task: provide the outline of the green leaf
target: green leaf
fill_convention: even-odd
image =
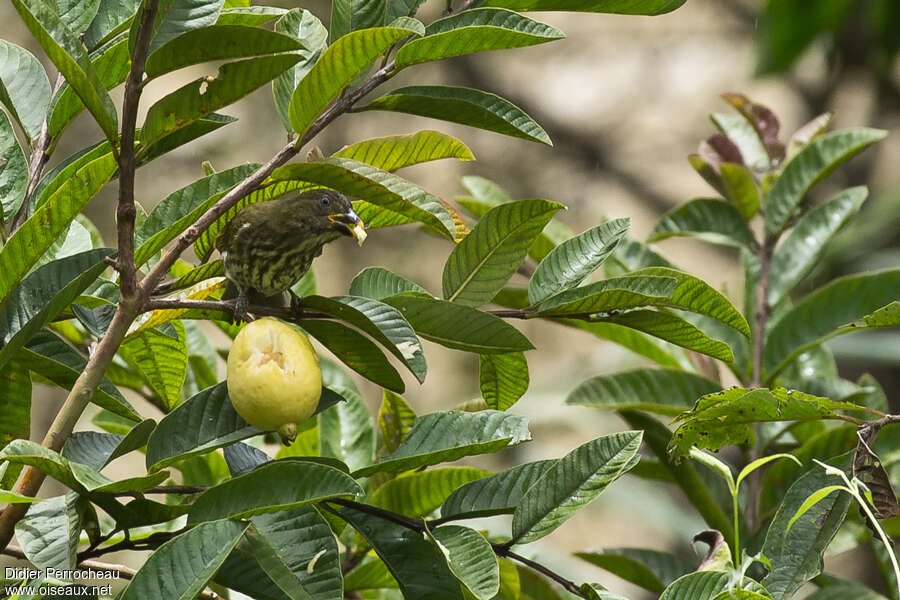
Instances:
[[[734,361],[734,356],[727,343],[710,337],[700,329],[683,319],[668,313],[657,311],[636,309],[628,311],[622,314],[605,317],[602,322],[613,323],[635,329],[654,336],[676,345],[729,363]]]
[[[529,115],[508,101],[494,94],[471,88],[444,86],[410,86],[394,90],[388,94],[375,99],[368,105],[357,110],[385,110],[435,118],[491,131],[552,146],[549,136]]]
[[[206,453],[212,450],[261,433],[262,431],[250,425],[235,412],[228,395],[226,382],[222,382],[200,392],[180,405],[162,419],[148,441],[146,460],[148,471],[154,471],[189,457]],[[344,399],[335,392],[324,387],[315,415]]]
[[[260,165],[254,164],[246,164],[212,174],[174,192],[157,204],[135,233],[135,243],[137,247],[134,259],[139,267],[170,241],[179,235],[202,214],[219,195],[225,192],[251,174]]]
[[[284,14],[276,23],[274,28],[276,32],[291,36],[299,41],[303,47],[295,53],[301,57],[300,61],[273,81],[273,92],[276,108],[285,128],[289,133],[293,131],[290,123],[289,108],[292,94],[300,82],[308,73],[327,48],[328,31],[322,24],[317,17],[307,10],[293,9]]]
[[[664,267],[675,268],[674,265],[658,254],[648,246],[629,238],[625,237],[619,243],[611,259],[607,261],[605,268],[607,276],[623,274],[648,267]]]
[[[16,538],[29,561],[38,569],[76,569],[78,538],[82,525],[82,520],[79,510],[79,496],[73,492],[47,499],[30,507],[25,517],[15,525]]]
[[[403,167],[446,158],[455,158],[462,161],[475,160],[474,156],[468,147],[458,139],[443,133],[431,130],[425,130],[410,134],[374,138],[346,146],[332,155],[332,157],[349,158],[386,171],[393,171]]]
[[[141,134],[141,145],[145,147],[222,107],[229,105],[257,88],[270,81],[296,63],[300,57],[289,55],[266,56],[227,63],[219,67],[216,77],[207,76],[199,78],[160,99],[148,109]]]
[[[479,600],[490,600],[499,592],[500,586],[499,564],[490,543],[478,532],[472,529],[457,525],[444,525],[428,532],[432,540],[438,545],[451,571],[460,582]]]
[[[120,354],[132,368],[136,370],[155,394],[162,400],[167,410],[173,410],[181,402],[181,389],[186,376],[188,355],[184,325],[179,321],[173,321],[175,337],[156,329],[147,330],[126,339],[119,349]]]
[[[379,56],[389,49],[393,44],[409,34],[407,30],[388,27],[375,27],[366,30],[354,31],[336,40],[322,55],[309,72],[300,82],[292,94],[289,111],[291,125],[299,140],[303,140],[305,133],[316,117],[358,76]]]
[[[764,370],[769,378],[773,377],[801,352],[831,337],[861,329],[851,324],[897,299],[900,286],[900,269],[894,269],[847,276],[832,281],[803,299],[771,325],[766,337],[764,361]]]
[[[513,446],[532,438],[527,426],[527,421],[524,417],[491,410],[485,410],[475,413],[444,411],[432,413],[417,418],[412,428],[396,451],[374,464],[356,471],[353,477],[364,477],[379,472],[397,473],[439,463],[452,461],[465,456],[495,452],[507,446]]]
[[[654,16],[670,12],[681,6],[686,0],[615,0],[487,0],[483,6],[497,6],[519,11],[567,11],[590,12],[637,15],[647,15]]]
[[[541,460],[520,465],[507,470],[463,485],[450,494],[441,507],[441,518],[471,518],[501,514],[512,514],[529,488],[551,467],[556,464],[557,460]]]
[[[389,453],[395,451],[411,428],[416,417],[414,412],[402,397],[388,390],[383,390],[381,406],[378,415],[378,423],[384,447]]]
[[[753,244],[753,236],[740,213],[731,205],[718,199],[701,198],[690,201],[664,214],[646,240],[652,242],[672,237],[693,236],[713,243],[750,248]]]
[[[352,508],[342,508],[339,515],[346,520],[365,538],[385,564],[399,584],[404,600],[463,600],[463,595],[459,583],[447,566],[443,555],[436,545],[420,533]]]
[[[350,33],[358,30],[375,27],[386,24],[384,18],[386,3],[370,0],[337,0],[332,2],[331,9],[330,36],[333,42]]]
[[[858,128],[827,133],[816,139],[798,153],[787,163],[774,183],[765,195],[765,219],[767,233],[776,234],[783,230],[813,185],[826,177],[841,164],[873,143],[884,138],[888,133],[879,129]]]
[[[4,224],[10,221],[18,210],[25,196],[28,180],[29,167],[24,154],[19,144],[11,124],[5,112],[0,111],[0,221]]]
[[[533,304],[537,304],[561,291],[577,286],[606,260],[630,228],[630,219],[624,218],[606,222],[563,242],[557,246],[542,260],[529,281],[528,292],[529,301]]]
[[[728,572],[716,570],[706,570],[686,574],[675,581],[659,596],[659,600],[715,600],[723,592],[734,591],[736,599],[745,597],[739,595],[741,588],[763,593],[767,590],[751,579],[746,577],[741,578],[739,585],[732,581],[734,576]]]
[[[364,199],[366,204],[377,205],[373,212],[357,205],[357,212],[369,228],[398,223],[391,220],[398,215],[403,217],[400,223],[419,221],[443,236],[453,239],[455,227],[452,217],[438,199],[418,186],[398,176],[350,159],[342,158],[328,158],[310,162],[290,164],[275,170],[270,178],[274,181],[297,180],[327,186],[349,195]],[[374,217],[387,217],[387,222],[380,222]]]
[[[110,249],[99,249],[56,260],[40,267],[31,274],[7,297],[0,310],[0,365],[5,364],[28,340],[53,319],[96,279],[106,267],[103,258],[112,254]],[[0,265],[10,248],[10,243],[0,253]]]
[[[258,26],[269,22],[276,18],[283,16],[289,11],[283,8],[267,6],[251,6],[241,7],[235,6],[229,7],[227,1],[217,18],[216,24],[221,25],[236,24],[250,26]]]
[[[636,548],[608,548],[589,552],[575,552],[576,556],[625,580],[657,594],[661,593],[674,580],[693,570],[692,566],[671,553],[653,550]]]
[[[128,51],[128,40],[124,38],[106,47],[96,56],[92,60],[92,65],[105,90],[109,90],[124,82],[130,69],[130,57]],[[48,132],[52,139],[51,150],[65,129],[85,107],[77,92],[70,85],[64,85],[54,97],[49,108]]]
[[[88,49],[93,50],[100,46],[128,28],[140,4],[140,0],[101,0],[97,13],[83,37],[83,41]]]
[[[13,504],[18,503],[30,503],[43,501],[43,499],[26,496],[10,491],[0,490],[0,502]]]
[[[27,464],[37,468],[74,491],[81,493],[94,492],[101,493],[142,492],[158,485],[169,477],[169,472],[163,471],[142,477],[136,477],[112,481],[90,466],[71,461],[57,453],[28,440],[18,439],[5,446],[0,452],[0,461],[8,461],[14,464]]]
[[[747,169],[740,165],[729,163],[722,163],[719,168],[720,182],[723,194],[736,209],[744,220],[748,221],[758,212],[760,203],[760,193],[754,181],[753,177]]]
[[[668,301],[664,305],[685,310],[710,317],[738,331],[746,337],[750,338],[750,330],[749,325],[743,315],[734,307],[726,297],[703,281],[692,275],[672,268],[662,267],[650,267],[630,272],[630,276],[642,276],[671,277],[676,279],[677,284]]]
[[[152,25],[152,31],[149,49],[149,57],[162,46],[171,40],[191,30],[209,27],[216,23],[224,0],[161,0]],[[129,37],[130,48],[133,55],[138,19],[132,25]]]
[[[203,523],[163,544],[150,556],[138,571],[121,596],[121,600],[134,600],[150,598],[168,598],[172,600],[188,600],[195,597],[206,585],[223,563],[248,528],[249,524],[228,520],[209,523]]]
[[[9,239],[0,252],[0,302],[4,302],[14,288],[41,256],[66,229],[84,207],[109,180],[117,168],[116,162],[111,154],[107,154],[100,158],[92,161],[78,170],[49,197],[34,213]]]
[[[530,342],[515,328],[499,318],[471,307],[432,298],[411,296],[401,294],[385,298],[384,301],[398,309],[421,337],[450,348],[482,354],[489,353],[506,353],[528,350],[533,348]]]
[[[446,300],[470,306],[478,306],[488,303],[504,285],[520,265],[533,241],[556,212],[562,208],[560,204],[538,199],[533,199],[499,205],[486,213],[467,236],[454,247],[444,266],[443,277],[443,293]]]
[[[63,449],[63,455],[67,458],[90,466],[99,470],[117,458],[143,447],[146,443],[156,426],[156,422],[150,418],[133,426],[126,435],[109,434],[90,431],[76,432],[70,437]]]
[[[51,96],[51,87],[46,74],[40,62],[28,50],[4,40],[0,40],[0,101],[7,109],[12,117],[20,126],[30,140],[34,141],[39,137]]]
[[[566,400],[567,404],[580,405],[609,410],[640,410],[668,416],[676,416],[692,406],[702,396],[721,390],[721,385],[701,376],[675,369],[640,369],[595,377],[585,381],[569,394]]]
[[[776,247],[771,259],[767,291],[767,301],[770,306],[776,306],[815,265],[823,253],[827,244],[832,238],[860,209],[868,194],[867,188],[861,186],[846,189],[819,205],[800,217],[788,236]]]
[[[304,297],[300,306],[324,313],[353,325],[371,336],[380,343],[408,367],[420,382],[424,381],[427,367],[423,348],[413,329],[396,308],[382,302],[359,296],[340,296],[329,298],[314,295]]]
[[[261,548],[262,552],[254,552],[254,546],[239,544],[216,574],[215,581],[229,588],[248,594],[256,594],[266,598],[282,598],[287,589],[298,593],[296,597],[320,599],[332,599],[341,597],[341,582],[340,559],[336,540],[327,522],[313,506],[302,506],[288,510],[258,515],[251,518],[252,527],[268,547]],[[280,586],[270,582],[258,559],[263,554],[278,561],[292,573],[293,582],[283,580]],[[304,596],[296,591],[296,585],[302,586]]]
[[[406,43],[396,54],[395,62],[398,69],[419,63],[490,50],[524,47],[544,43],[565,37],[562,31],[505,9],[475,8],[435,21],[426,28],[425,36]]]
[[[360,563],[344,576],[344,592],[364,590],[378,590],[382,588],[390,588],[397,589],[399,585],[382,560],[376,556],[368,555]]]
[[[356,331],[338,322],[312,319],[305,319],[298,323],[345,364],[364,377],[385,388],[401,393],[405,390],[404,382],[395,368],[391,365],[382,352],[372,341]]]
[[[146,73],[148,79],[189,66],[210,61],[259,56],[293,51],[303,48],[300,42],[290,36],[260,28],[237,25],[215,25],[189,31],[173,39],[160,47],[147,58]]]
[[[641,356],[645,357],[663,367],[686,369],[694,368],[682,351],[672,344],[655,337],[647,335],[637,330],[608,321],[594,322],[561,319],[557,322],[590,333],[599,338],[609,340],[624,347]]]
[[[318,415],[319,456],[337,458],[349,467],[351,471],[369,464],[375,459],[375,431],[371,416],[366,405],[359,395],[343,390],[347,400],[340,403],[332,409]]]
[[[584,286],[563,291],[542,302],[537,313],[542,316],[566,316],[608,312],[641,306],[667,304],[675,291],[677,281],[674,277],[664,276],[629,276],[604,280]]]
[[[227,387],[224,381],[212,387],[203,390],[180,405],[162,419],[148,441],[146,459],[147,471],[154,471],[187,457],[205,453],[211,450],[260,433],[261,431],[247,423],[234,411],[227,393]]]
[[[751,121],[741,114],[727,113],[713,113],[710,117],[715,126],[738,148],[744,165],[753,172],[764,173],[770,170],[772,166],[772,161],[762,139]]]
[[[482,397],[489,408],[500,410],[506,410],[516,403],[527,390],[529,382],[529,375],[527,362],[523,352],[501,354],[480,354],[479,359],[479,381]]]
[[[768,389],[764,388],[748,389],[733,387],[701,397],[692,409],[681,414],[674,421],[682,423],[673,436],[669,451],[677,459],[686,455],[692,445],[715,451],[727,444],[749,444],[754,440],[753,424],[761,422],[835,418],[840,410],[862,410],[859,406],[845,402],[838,402],[792,390],[781,388]]]
[[[631,431],[601,437],[580,446],[555,463],[525,493],[514,513],[512,528],[512,540],[519,544],[532,542],[545,536],[560,526],[578,510],[590,502],[610,484],[634,466],[639,459],[637,454],[641,444],[642,431]]]
[[[0,370],[0,447],[4,447],[14,439],[27,439],[30,435],[30,418],[32,394],[32,384],[29,372],[25,366],[20,364],[16,361],[9,361]]]
[[[380,300],[398,294],[409,291],[427,294],[427,289],[382,267],[366,267],[355,276],[350,284],[348,295],[364,297]]]
[[[408,516],[417,517],[427,516],[435,510],[459,487],[487,476],[488,472],[469,467],[445,467],[413,473],[390,480],[378,488],[372,496],[371,503],[376,506]]]
[[[194,502],[188,516],[188,523],[192,524],[226,518],[241,518],[295,507],[333,497],[351,497],[363,495],[362,488],[349,476],[336,468],[311,462],[284,459],[264,464],[250,472],[222,483],[202,493]]]
[[[118,139],[118,125],[116,109],[79,39],[67,28],[57,12],[57,7],[48,0],[35,0],[27,4],[24,0],[12,0],[14,6],[30,31],[54,64],[94,117],[110,143],[116,143]]]
[[[832,483],[835,479],[818,466],[813,466],[809,471],[794,482],[788,490],[769,527],[762,550],[771,563],[771,570],[762,582],[775,600],[789,599],[806,582],[822,572],[822,556],[844,519],[848,508],[852,500],[849,494],[832,494],[807,511],[788,528],[788,522],[811,493]],[[849,456],[845,454],[833,463],[849,468]]]
[[[792,134],[787,146],[786,153],[787,158],[791,158],[798,152],[805,147],[812,141],[826,132],[834,116],[832,112],[826,112],[815,117],[802,126]]]

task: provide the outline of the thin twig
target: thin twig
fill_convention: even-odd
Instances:
[[[146,60],[153,31],[152,25],[158,8],[158,0],[152,0],[145,4],[137,34],[130,71],[125,83],[122,116],[122,125],[120,147],[118,159],[119,171],[119,194],[116,214],[118,246],[117,269],[120,275],[119,282],[122,298],[130,298],[136,295],[137,269],[134,258],[135,200],[135,173],[136,169],[135,146],[136,126]]]
[[[138,315],[142,298],[133,294],[121,298],[106,334],[90,356],[87,364],[73,385],[42,441],[42,447],[58,452],[71,434],[75,425],[90,401],[104,375],[105,371],[125,337],[131,324]],[[23,518],[29,508],[27,503],[15,503],[7,506],[0,516],[0,548],[5,548],[12,539],[15,524]],[[25,496],[36,496],[46,476],[44,472],[32,466],[28,466],[24,470],[15,491]],[[134,128],[135,123],[123,123],[122,139],[134,140],[134,130],[128,135],[127,129]],[[145,13],[157,4],[153,1],[142,9],[141,24],[148,24]],[[149,44],[149,37],[138,30],[138,37],[142,44]],[[135,47],[135,54],[145,53],[146,49]],[[120,186],[126,186],[126,181],[120,181]]]

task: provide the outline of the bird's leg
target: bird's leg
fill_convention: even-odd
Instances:
[[[291,289],[287,289],[290,297],[290,309],[292,314],[296,320],[302,319],[303,315],[303,308],[301,304],[301,298]]]
[[[248,300],[247,291],[243,288],[239,287],[237,297],[233,300],[232,309],[234,319],[232,323],[249,322],[253,320],[247,311],[248,307]]]

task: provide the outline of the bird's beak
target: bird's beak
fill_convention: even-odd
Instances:
[[[336,214],[328,215],[328,220],[332,222],[335,228],[343,234],[354,237],[361,247],[367,236],[367,233],[364,224],[355,212],[351,210],[347,213]]]

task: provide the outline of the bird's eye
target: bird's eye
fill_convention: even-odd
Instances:
[[[324,207],[328,207],[330,204],[330,200],[327,196],[323,196],[320,200],[320,204]]]

